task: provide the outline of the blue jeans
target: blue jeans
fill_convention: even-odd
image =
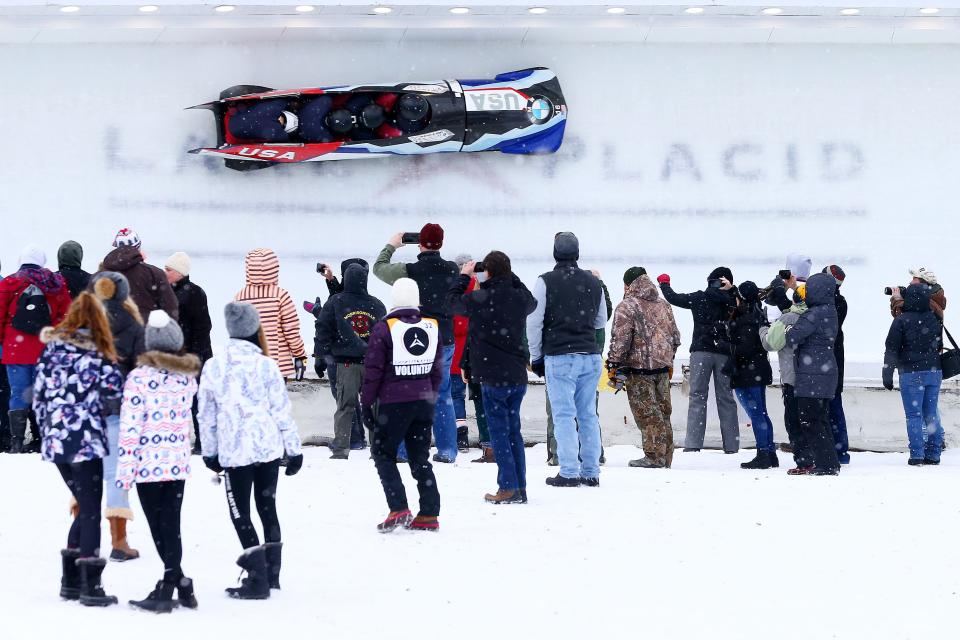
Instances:
[[[941,425],[937,404],[943,373],[939,371],[905,372],[900,374],[900,392],[906,416],[907,430],[911,458],[939,461],[942,447],[944,432]]]
[[[596,394],[601,372],[601,359],[599,354],[565,354],[545,357],[546,384],[554,421],[554,429],[561,476],[568,479],[577,477],[598,478],[600,473],[599,461],[601,453],[600,427],[596,409]]]
[[[451,394],[456,420],[466,420],[466,397],[467,387],[460,375],[451,373]]]
[[[775,446],[773,438],[773,426],[768,414],[766,406],[766,389],[764,386],[733,389],[738,401],[750,418],[758,452],[775,452]]]
[[[112,415],[105,418],[107,433],[108,454],[103,458],[103,465],[107,513],[107,517],[124,517],[128,519],[132,519],[132,513],[128,513],[130,508],[128,492],[117,487],[115,482],[118,462],[118,451],[120,420],[119,415]],[[122,514],[115,510],[123,510]]]
[[[32,389],[36,373],[36,365],[6,365],[6,369],[10,387],[10,392],[9,411],[30,409],[32,405]]]
[[[848,452],[849,446],[847,427],[845,417],[842,401],[842,392],[836,395],[829,403],[829,413],[830,423],[839,461],[843,464],[848,464],[850,460],[850,456]]]
[[[456,421],[451,394],[451,377],[450,372],[455,346],[443,346],[443,354],[442,375],[436,403],[433,428],[434,440],[439,454],[455,461],[458,450],[457,444]],[[398,459],[407,460],[406,443],[402,443],[398,449]]]
[[[483,402],[488,428],[498,467],[498,489],[505,491],[513,491],[526,488],[526,472],[524,443],[521,431],[520,408],[528,385],[502,386],[494,387],[484,384],[482,388]]]

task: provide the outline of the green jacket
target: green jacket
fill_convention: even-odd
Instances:
[[[407,277],[406,263],[391,263],[392,256],[397,249],[391,245],[387,244],[380,252],[372,268],[374,275],[379,279],[388,285],[393,285],[398,279]]]

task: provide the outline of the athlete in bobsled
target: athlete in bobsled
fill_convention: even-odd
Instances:
[[[329,142],[333,140],[335,132],[330,121],[332,101],[331,96],[323,95],[305,101],[278,99],[263,100],[246,107],[242,107],[229,119],[229,133],[239,139],[267,143],[282,143],[295,142],[314,143]]]

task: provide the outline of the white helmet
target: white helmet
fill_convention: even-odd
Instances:
[[[296,131],[299,125],[299,119],[297,115],[289,111],[285,110],[282,113],[285,119],[285,123],[284,128],[285,132],[290,133]]]

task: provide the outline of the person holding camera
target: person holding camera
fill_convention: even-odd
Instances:
[[[447,300],[454,313],[469,318],[469,368],[472,382],[480,383],[488,429],[498,467],[498,492],[484,495],[486,502],[497,504],[526,503],[526,471],[524,443],[521,431],[520,407],[527,389],[527,375],[526,366],[528,354],[524,341],[527,316],[537,308],[537,302],[524,284],[512,271],[510,257],[499,251],[491,251],[480,264],[471,260],[463,266],[458,282],[448,291]],[[468,292],[476,268],[480,289]]]
[[[389,286],[402,278],[409,278],[417,284],[422,313],[427,317],[433,318],[438,322],[444,363],[441,381],[435,408],[436,413],[433,427],[437,453],[433,458],[435,462],[454,463],[458,452],[456,420],[451,393],[450,373],[455,347],[453,324],[453,316],[446,298],[449,288],[456,282],[459,270],[454,262],[443,259],[440,254],[444,239],[444,230],[439,224],[429,223],[424,225],[419,233],[396,233],[379,254],[373,266],[374,275]],[[404,244],[418,244],[420,252],[415,263],[391,263],[393,253]],[[400,458],[405,460],[406,448],[401,444],[399,451]]]
[[[669,274],[662,274],[657,278],[665,299],[672,305],[691,310],[694,323],[693,335],[690,350],[690,393],[684,451],[695,452],[702,448],[705,434],[710,377],[713,377],[724,452],[732,454],[739,450],[739,420],[728,373],[730,366],[730,345],[727,336],[726,322],[730,319],[736,307],[735,289],[732,284],[733,275],[730,269],[721,266],[713,270],[707,278],[708,286],[706,290],[685,294],[676,293],[672,288]]]
[[[910,285],[925,284],[931,287],[930,302],[930,308],[937,317],[942,325],[947,302],[944,290],[939,284],[934,272],[924,267],[919,267],[908,270],[912,278]],[[904,291],[907,287],[892,286],[885,289],[885,294],[890,296],[890,305],[891,315],[895,318],[902,314],[905,302]]]
[[[900,391],[905,413],[910,454],[908,465],[939,465],[943,441],[943,433],[938,410],[938,399],[942,378],[940,355],[942,344],[942,327],[930,304],[934,288],[925,282],[911,284],[902,294],[902,303],[888,333],[882,374],[884,388],[893,390],[893,369],[899,371]]]
[[[335,384],[337,407],[334,420],[334,440],[330,447],[332,452],[331,459],[348,459],[351,446],[351,437],[353,425],[359,409],[359,397],[363,376],[363,363],[372,329],[387,313],[382,302],[367,292],[368,271],[362,265],[354,263],[349,265],[343,275],[344,291],[331,296],[323,306],[316,321],[316,337],[315,354],[326,362],[331,375],[331,384]]]
[[[670,304],[660,297],[657,289],[642,267],[632,267],[624,273],[624,298],[614,311],[611,342],[607,364],[608,369],[625,378],[624,382],[630,407],[642,438],[644,458],[629,461],[629,466],[644,468],[671,468],[674,448],[671,420],[670,373],[681,338]]]

